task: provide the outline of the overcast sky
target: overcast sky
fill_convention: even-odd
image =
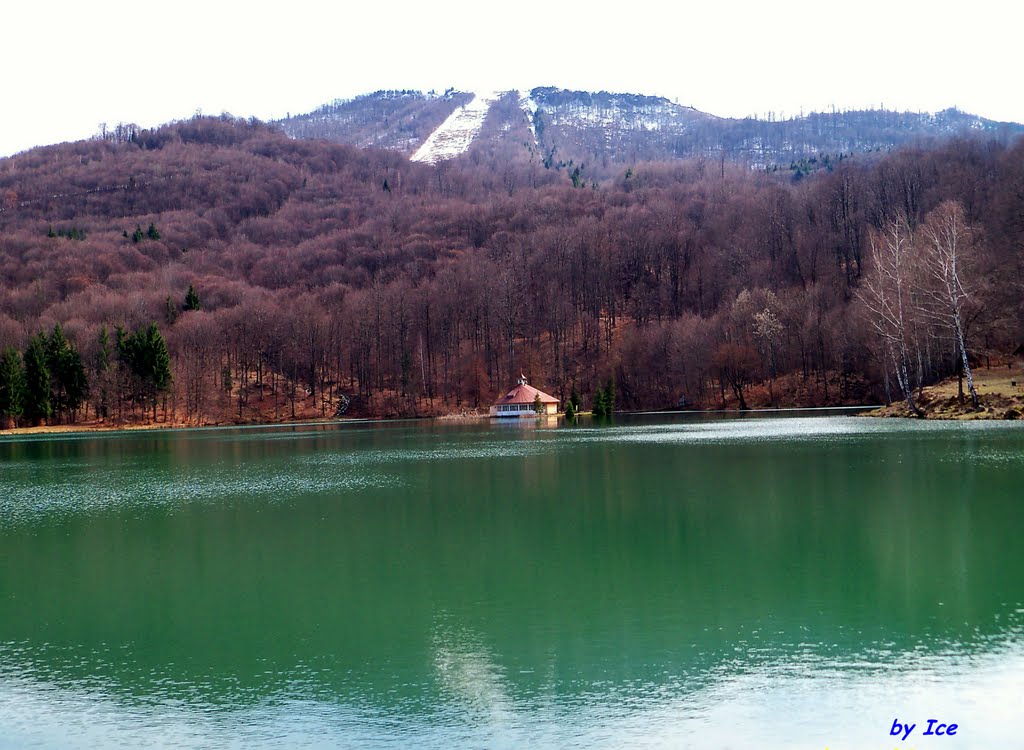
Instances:
[[[96,134],[100,123],[134,122],[147,127],[201,112],[270,118],[311,110],[323,102],[384,88],[489,90],[543,86],[659,94],[708,112],[728,116],[879,106],[903,110],[939,110],[951,106],[994,119],[1024,122],[1021,40],[1024,5],[1017,0],[960,2],[901,0],[666,1],[506,3],[467,0],[326,2],[302,0],[270,4],[216,0],[175,0],[165,3],[105,3],[10,0],[0,14],[0,155]]]

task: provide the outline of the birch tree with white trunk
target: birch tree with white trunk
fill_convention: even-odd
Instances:
[[[912,361],[910,350],[911,329],[914,323],[913,284],[913,244],[910,230],[905,218],[900,216],[888,222],[882,232],[872,232],[870,236],[870,254],[871,264],[857,295],[868,311],[868,319],[884,350],[885,356],[894,373],[901,392],[912,414],[919,417],[924,416],[914,399],[914,386],[911,381]]]
[[[974,409],[979,409],[979,399],[974,383],[970,366],[965,325],[968,310],[974,303],[974,297],[964,279],[969,276],[975,249],[974,235],[966,220],[961,205],[954,201],[945,201],[928,215],[921,229],[920,246],[922,273],[919,285],[923,311],[952,331],[960,354],[963,371]]]

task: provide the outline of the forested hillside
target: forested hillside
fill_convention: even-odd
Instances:
[[[657,97],[539,88],[530,93],[539,149],[552,161],[590,165],[594,169],[642,160],[667,160],[700,156],[715,157],[756,168],[790,171],[798,177],[852,155],[887,151],[905,145],[950,136],[980,136],[1004,140],[1024,134],[1024,125],[996,122],[952,109],[933,114],[891,111],[882,109],[822,112],[800,115],[735,118],[716,117]]]
[[[175,420],[197,422],[334,414],[346,402],[349,414],[440,414],[489,403],[521,371],[543,390],[564,398],[575,387],[587,399],[613,377],[621,409],[728,404],[825,405],[900,398],[889,343],[872,322],[866,291],[873,259],[897,224],[916,248],[955,201],[962,212],[966,343],[973,364],[1007,355],[1021,344],[1024,237],[1024,144],[955,140],[928,150],[908,148],[871,161],[849,159],[799,181],[703,159],[624,166],[610,179],[587,181],[532,161],[500,161],[482,152],[435,166],[411,163],[400,153],[297,140],[259,122],[201,118],[135,134],[125,142],[98,140],[36,149],[0,162],[0,350],[6,350],[0,372],[34,369],[20,389],[50,390],[49,419]],[[938,316],[925,314],[924,281],[907,287],[908,313],[902,333],[912,387],[952,373],[960,361],[956,333]],[[66,389],[77,387],[76,355],[87,383],[73,406]],[[22,423],[48,418],[24,408],[16,415]],[[927,279],[922,265],[905,266],[912,278]]]
[[[280,121],[280,126],[290,135],[295,138],[332,140],[350,145],[393,149],[411,155],[454,110],[472,100],[472,95],[452,90],[439,94],[403,90],[399,91],[380,91],[350,100],[338,100],[324,105],[309,113],[290,116]]]

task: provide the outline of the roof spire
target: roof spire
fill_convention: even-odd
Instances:
[[[527,380],[525,376],[521,373],[517,382],[519,386],[520,385],[528,385]]]

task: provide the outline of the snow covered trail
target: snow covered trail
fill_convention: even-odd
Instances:
[[[528,94],[520,98],[520,106],[527,118],[529,128],[533,138],[533,144],[537,146],[538,142],[535,121],[535,117],[538,110],[538,103]]]
[[[500,98],[504,92],[495,91],[484,95],[476,94],[472,100],[465,105],[456,109],[427,139],[415,152],[411,157],[412,161],[424,162],[433,164],[443,160],[455,157],[465,152],[479,133],[492,104]]]

